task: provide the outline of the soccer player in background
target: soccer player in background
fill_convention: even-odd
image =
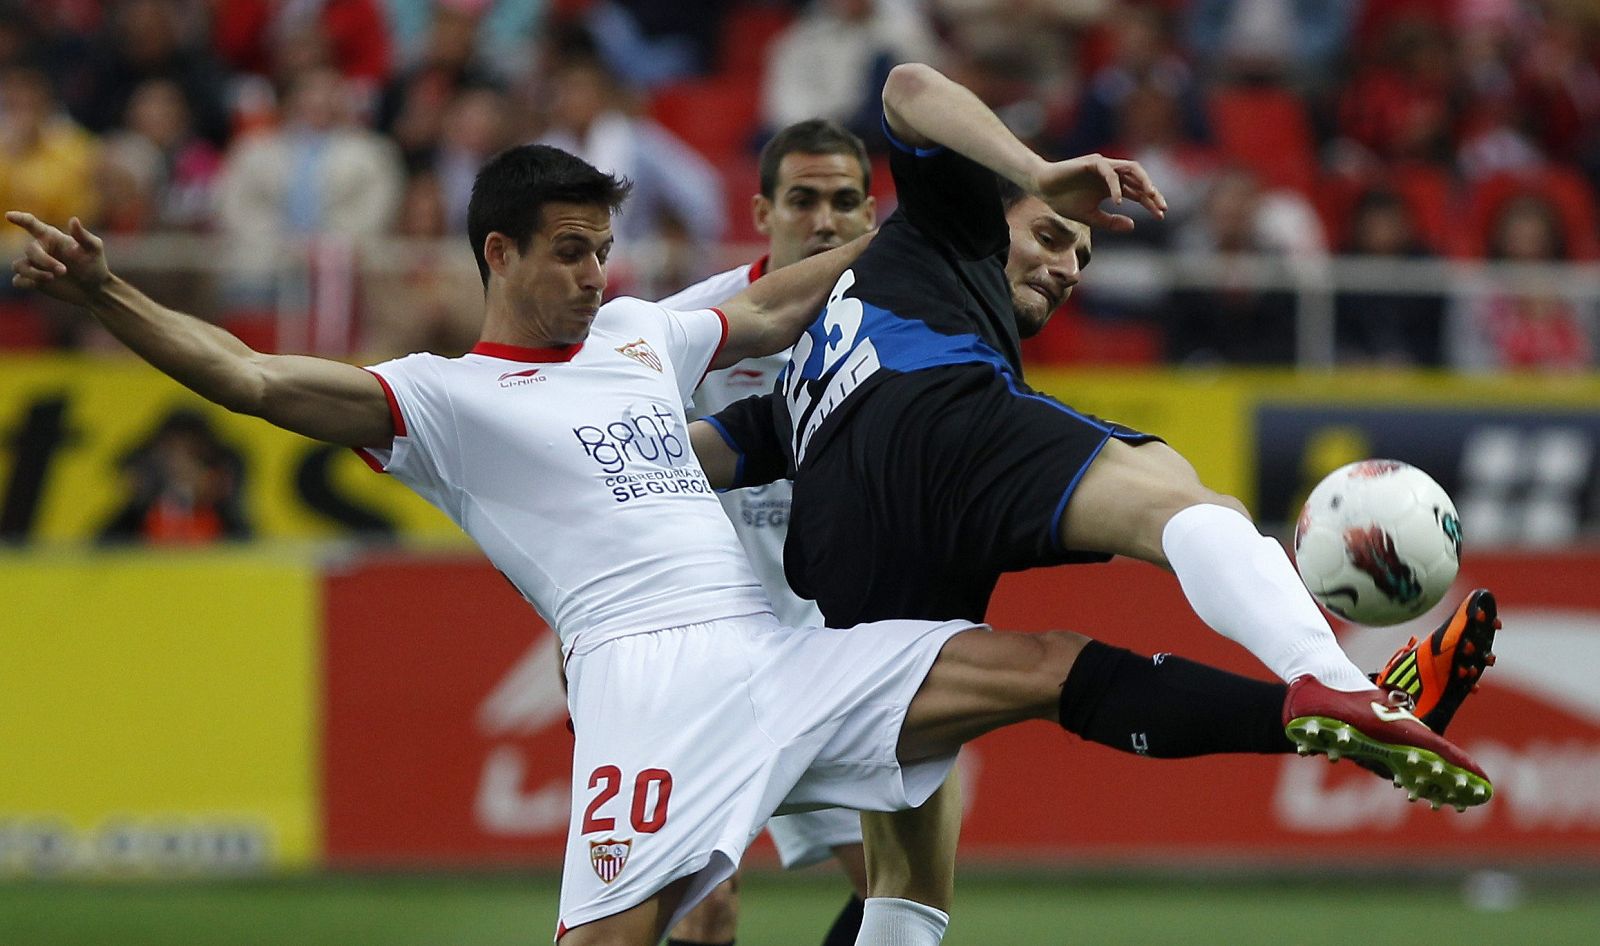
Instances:
[[[873,229],[876,206],[870,192],[871,165],[863,141],[834,121],[813,119],[782,128],[764,147],[758,159],[759,192],[751,198],[755,227],[768,241],[767,253],[756,261],[710,277],[660,301],[668,309],[689,310],[722,304],[761,276],[847,243]],[[856,940],[867,887],[859,813],[844,809],[825,809],[775,817],[767,826],[784,868],[795,869],[835,857],[851,883],[853,893],[825,936],[822,946],[847,946]],[[793,593],[783,573],[782,552],[788,529],[791,485],[785,478],[761,486],[721,493],[720,499],[778,616],[788,626],[815,626],[825,623],[816,604]],[[694,414],[708,416],[747,396],[770,391],[790,355],[786,350],[709,373],[695,392]],[[735,940],[738,916],[736,881],[731,879],[720,886],[673,930],[667,946],[725,946]]]
[[[1160,758],[1225,751],[1282,752],[1330,738],[1320,726],[1289,734],[1266,722],[1309,679],[1351,698],[1356,729],[1395,714],[1384,691],[1350,662],[1277,541],[1261,536],[1239,501],[1207,490],[1186,460],[1157,438],[1083,414],[1030,389],[1022,379],[1019,340],[1037,333],[1076,283],[1090,253],[1088,222],[1121,230],[1133,225],[1056,178],[1062,167],[1031,152],[972,93],[925,65],[896,66],[882,92],[899,208],[835,288],[826,309],[796,346],[777,393],[740,402],[694,430],[702,461],[717,486],[764,482],[789,470],[796,481],[785,567],[796,592],[815,598],[833,627],[892,617],[979,620],[1003,571],[1126,555],[1171,568],[1200,619],[1247,649],[1288,686],[1268,684],[1169,656],[1156,661],[1095,641],[1085,647],[1064,687],[1062,724],[1089,741]],[[953,785],[916,810],[863,814],[869,882],[860,944],[939,943],[951,897],[960,808]],[[1429,641],[1452,649],[1438,661],[1448,671],[1459,656],[1473,677],[1431,681],[1418,706],[1440,730],[1482,669],[1494,631],[1493,598],[1480,590]],[[1102,161],[1109,192],[1137,199],[1158,216],[1165,206],[1143,171],[1133,162]],[[1185,697],[1165,704],[1146,688],[1159,685]],[[1453,647],[1466,636],[1480,644],[1476,658]],[[1401,784],[1409,776],[1381,763],[1371,767]],[[915,940],[887,931],[910,925],[922,931]]]
[[[627,185],[556,149],[524,145],[499,154],[478,173],[468,228],[485,287],[485,319],[478,346],[460,359],[415,354],[365,370],[319,357],[258,354],[218,327],[159,305],[109,272],[102,242],[73,218],[64,232],[24,212],[6,214],[30,239],[13,266],[13,285],[85,307],[134,352],[212,402],[315,439],[352,447],[452,516],[562,637],[575,733],[573,799],[557,936],[572,946],[653,943],[710,889],[732,874],[749,839],[775,812],[820,807],[896,810],[919,806],[946,780],[962,742],[1026,718],[1068,721],[1128,694],[1169,706],[1180,696],[1165,680],[1117,678],[1101,686],[1073,674],[1089,639],[1070,632],[1005,634],[965,621],[885,621],[856,629],[781,627],[690,448],[683,404],[706,371],[791,345],[863,240],[772,273],[718,309],[682,313],[626,297],[601,305],[614,212]],[[1443,802],[1481,803],[1489,798],[1489,781],[1470,759],[1394,703],[1375,713],[1368,694],[1341,693],[1306,676],[1289,688],[1283,718],[1316,719],[1358,738],[1350,753],[1403,771],[1407,755],[1439,763],[1437,774],[1416,773],[1415,786]],[[1091,220],[1110,189],[1112,162],[1089,157],[1050,166],[1054,191]],[[937,914],[911,910],[902,919],[943,935]]]

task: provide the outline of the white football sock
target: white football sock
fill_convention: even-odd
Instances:
[[[941,943],[950,917],[938,909],[910,900],[894,898],[871,897],[865,900],[861,924],[855,946],[937,946]]]
[[[1280,544],[1260,534],[1252,522],[1238,511],[1215,504],[1200,504],[1183,509],[1169,520],[1162,534],[1163,549],[1194,612],[1215,631],[1242,645],[1286,683],[1306,673],[1333,689],[1354,692],[1376,688],[1372,682],[1348,659]]]

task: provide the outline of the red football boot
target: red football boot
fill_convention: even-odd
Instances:
[[[1283,709],[1285,731],[1301,755],[1326,754],[1332,762],[1346,757],[1368,768],[1389,774],[1396,786],[1407,790],[1410,800],[1425,799],[1436,808],[1447,803],[1460,810],[1489,802],[1494,790],[1485,772],[1464,752],[1426,726],[1412,713],[1410,696],[1398,690],[1347,692],[1331,689],[1308,675],[1299,677],[1290,684]]]

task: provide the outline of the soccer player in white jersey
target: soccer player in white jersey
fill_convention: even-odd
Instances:
[[[720,305],[763,275],[848,243],[874,228],[876,204],[870,193],[871,164],[862,140],[834,121],[813,118],[781,129],[764,147],[758,159],[760,193],[753,196],[751,210],[757,231],[768,238],[768,251],[761,259],[710,277],[660,301],[663,306],[679,311]],[[855,942],[868,887],[859,813],[849,809],[823,809],[776,817],[767,825],[783,866],[792,870],[835,857],[852,884],[853,894],[827,932],[822,946],[846,946]],[[780,620],[791,627],[825,624],[816,604],[793,593],[783,573],[783,554],[792,489],[787,479],[719,494],[723,505]],[[769,392],[790,355],[787,350],[710,372],[694,394],[694,414],[706,417],[749,395]],[[721,885],[673,930],[667,946],[725,946],[735,940],[739,907],[733,879]]]
[[[102,242],[74,217],[63,231],[21,211],[5,215],[31,237],[13,264],[13,285],[85,307],[122,342],[162,371],[216,404],[318,440],[353,447],[450,515],[553,626],[562,642],[575,735],[571,816],[556,936],[568,946],[649,946],[735,868],[749,840],[774,813],[823,807],[900,811],[922,804],[948,776],[961,743],[1015,721],[1062,718],[1067,677],[1089,639],[1071,632],[1002,633],[965,621],[883,621],[851,629],[786,628],[778,622],[690,446],[683,404],[706,371],[789,346],[859,252],[861,241],[772,273],[717,310],[678,312],[626,297],[601,306],[613,213],[627,186],[557,148],[520,146],[498,154],[479,171],[469,209],[469,234],[485,285],[485,320],[476,350],[457,359],[415,354],[367,370],[322,358],[257,353],[215,325],[161,306],[109,271]],[[1421,787],[1443,797],[1457,774],[1490,792],[1482,770],[1408,714],[1389,708],[1364,725],[1360,741],[1437,755],[1443,775]],[[1125,164],[1091,156],[1049,166],[1053,202],[1081,216],[1093,216]],[[1366,703],[1304,677],[1292,689],[1283,711],[1337,723]],[[909,902],[897,914],[936,941],[949,917]],[[1140,172],[1122,190],[1141,202],[1161,200]]]

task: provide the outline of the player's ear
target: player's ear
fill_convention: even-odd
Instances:
[[[877,222],[875,197],[869,194],[864,199],[863,204],[864,210],[871,225],[872,229],[876,229]]]
[[[515,247],[511,240],[505,235],[497,231],[492,231],[486,236],[483,251],[484,258],[491,272],[504,277],[508,262],[508,252]]]
[[[764,195],[758,193],[752,197],[751,207],[753,224],[756,232],[764,236],[770,236],[771,225],[770,220],[774,207],[773,202]]]

